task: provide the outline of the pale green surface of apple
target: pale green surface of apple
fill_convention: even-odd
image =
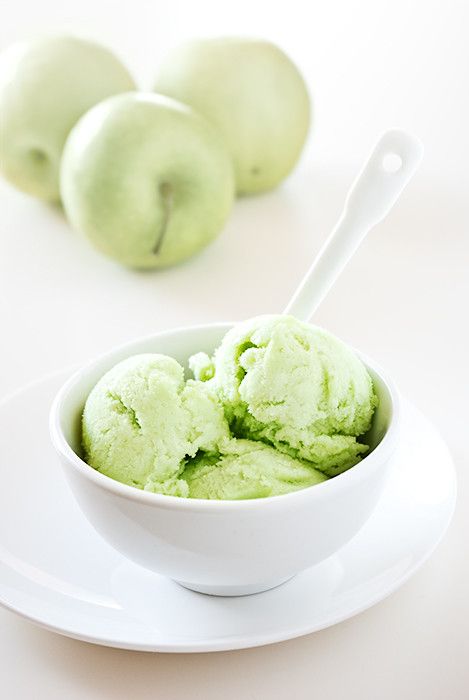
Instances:
[[[80,117],[91,107],[109,96],[135,89],[135,84],[126,69],[110,51],[95,43],[71,37],[56,37],[10,46],[0,57],[0,168],[4,176],[17,188],[27,193],[49,201],[57,201],[59,197],[59,179],[60,161],[64,144],[71,129]]]
[[[295,65],[278,47],[267,41],[231,38],[190,41],[169,54],[157,77],[155,91],[172,97],[188,104],[205,116],[219,129],[233,158],[237,192],[241,194],[255,193],[273,188],[289,174],[299,158],[308,133],[310,121],[310,101],[304,80]]]
[[[174,264],[192,255],[212,241],[221,230],[231,210],[234,196],[233,170],[230,157],[216,130],[202,117],[188,107],[168,98],[149,93],[130,93],[108,99],[91,109],[72,130],[64,151],[61,174],[61,194],[66,213],[73,226],[84,233],[97,249],[125,265],[136,268],[156,268]]]

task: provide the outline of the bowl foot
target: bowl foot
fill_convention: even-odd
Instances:
[[[267,591],[281,585],[290,580],[294,576],[289,576],[283,579],[253,584],[241,585],[210,585],[194,583],[183,581],[174,581],[187,589],[197,592],[215,596],[222,596],[229,597],[250,595]]]

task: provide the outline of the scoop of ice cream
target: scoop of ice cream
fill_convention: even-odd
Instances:
[[[214,356],[215,376],[208,382],[214,384],[222,402],[233,433],[238,437],[266,441],[291,456],[306,459],[330,476],[340,473],[357,463],[368,448],[356,439],[368,430],[377,401],[373,389],[372,381],[363,363],[352,350],[332,334],[288,316],[262,316],[238,324],[227,333]]]
[[[189,369],[193,372],[195,379],[202,381],[206,381],[210,379],[214,376],[215,370],[214,364],[212,358],[210,358],[208,354],[204,352],[199,352],[189,358]]]
[[[259,498],[283,494],[308,487],[324,481],[327,477],[305,462],[291,457],[261,442],[232,439],[222,447],[222,455],[199,455],[189,463],[181,476],[188,483],[189,497],[193,498],[233,500]]]
[[[221,404],[212,384],[207,382],[188,380],[182,392],[182,404],[189,414],[189,442],[192,449],[186,453],[191,457],[199,450],[211,453],[218,452],[220,444],[224,443],[230,436],[229,427]]]
[[[143,489],[172,495],[187,496],[188,490],[187,483],[179,478],[187,456],[194,456],[198,450],[217,451],[218,442],[226,439],[229,433],[223,410],[208,384],[194,381],[184,382],[184,369],[172,358],[157,354],[144,354],[131,357],[119,363],[102,377],[90,393],[85,405],[82,422],[82,438],[86,461],[97,470],[118,481]]]

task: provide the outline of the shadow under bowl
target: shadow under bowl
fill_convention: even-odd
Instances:
[[[96,471],[83,461],[81,450],[81,417],[86,398],[99,379],[118,362],[138,353],[156,352],[172,356],[186,368],[189,356],[201,350],[211,355],[233,323],[220,323],[181,328],[141,338],[112,350],[78,371],[59,390],[50,411],[50,427],[52,442],[58,454],[69,485],[82,511],[96,531],[119,552],[141,566],[171,578],[193,590],[216,595],[243,595],[267,590],[280,584],[299,572],[329,557],[348,542],[366,522],[375,508],[392,464],[392,456],[397,445],[399,432],[399,400],[395,387],[370,360],[361,356],[371,375],[379,401],[370,431],[364,437],[371,450],[359,464],[332,479],[308,488],[279,496],[239,501],[186,499],[147,492],[120,483]]]

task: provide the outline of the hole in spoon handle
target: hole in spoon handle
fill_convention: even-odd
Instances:
[[[382,166],[385,172],[391,175],[398,172],[402,166],[402,158],[398,154],[394,153],[387,153],[383,158],[382,162]]]
[[[385,133],[379,140],[351,188],[346,200],[346,214],[362,220],[363,225],[369,228],[385,217],[414,173],[421,161],[423,154],[423,147],[419,140],[407,133],[399,130],[392,130]]]

